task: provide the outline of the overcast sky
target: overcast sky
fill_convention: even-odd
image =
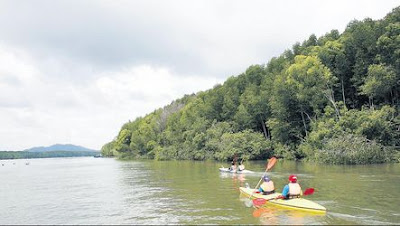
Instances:
[[[148,114],[182,96],[211,88],[216,84],[222,84],[229,76],[242,74],[249,65],[267,63],[273,56],[278,56],[297,42],[301,42],[314,33],[318,37],[334,29],[342,32],[352,19],[362,20],[366,18],[381,19],[394,8],[400,5],[400,0],[271,0],[255,1],[251,0],[235,1],[204,0],[200,1],[142,0],[34,0],[0,0],[0,150],[21,150],[36,146],[46,146],[58,143],[79,145],[98,150],[117,135],[122,125],[129,120]]]

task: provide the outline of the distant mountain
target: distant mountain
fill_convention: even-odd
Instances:
[[[42,147],[35,147],[28,149],[23,150],[23,151],[28,152],[41,152],[60,151],[68,151],[75,152],[79,151],[94,152],[99,152],[99,150],[95,150],[87,148],[80,146],[69,144],[56,144],[46,147],[40,146]]]

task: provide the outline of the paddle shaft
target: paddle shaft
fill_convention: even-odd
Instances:
[[[277,161],[275,157],[272,157],[269,161],[269,162],[265,171],[263,175],[256,186],[254,191],[252,193],[250,197],[248,198],[251,199],[256,189],[257,189],[261,182],[264,176],[265,176],[269,169],[270,169],[275,165],[276,161]]]
[[[269,169],[270,169],[274,166],[276,162],[276,158],[274,157],[273,156],[270,160],[270,162],[269,162],[263,175],[260,179],[258,183],[255,188],[256,189],[257,189],[261,182],[264,176],[265,176]]]
[[[267,168],[263,175],[256,186],[255,189],[257,189],[261,183],[261,182],[263,178],[266,174],[268,170],[268,168]]]

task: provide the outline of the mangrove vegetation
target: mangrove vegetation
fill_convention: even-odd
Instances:
[[[124,124],[114,139],[103,146],[101,151],[104,156],[114,156],[120,158],[146,158],[160,160],[229,160],[237,156],[248,160],[265,159],[273,155],[287,159],[311,161],[339,164],[361,164],[400,161],[399,147],[400,141],[400,6],[379,20],[365,19],[361,21],[354,20],[349,23],[343,33],[333,30],[320,37],[312,34],[306,41],[295,43],[292,47],[263,65],[252,65],[243,73],[229,78],[222,84],[215,85],[212,89],[185,96],[162,108]]]

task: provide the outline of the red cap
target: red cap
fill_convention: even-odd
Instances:
[[[291,182],[295,182],[293,183],[297,182],[297,176],[292,174],[292,175],[289,176],[289,181]]]

